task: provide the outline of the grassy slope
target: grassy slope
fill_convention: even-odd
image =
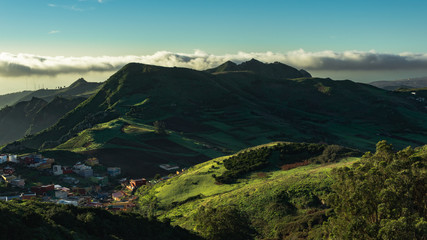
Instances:
[[[188,229],[197,231],[194,218],[201,206],[208,206],[215,207],[231,205],[235,205],[250,216],[250,221],[262,238],[277,238],[279,235],[290,231],[301,235],[305,235],[303,228],[307,221],[321,221],[325,214],[325,210],[318,206],[308,206],[313,199],[325,200],[332,180],[329,174],[330,170],[337,167],[347,166],[358,160],[358,158],[348,158],[339,162],[324,165],[314,164],[296,168],[286,171],[274,170],[255,171],[233,184],[216,184],[212,174],[221,175],[225,170],[223,161],[230,156],[214,159],[195,166],[189,169],[183,174],[162,183],[156,184],[153,188],[142,194],[140,202],[143,206],[147,206],[147,199],[155,196],[159,202],[155,213],[161,219],[170,219],[172,223]],[[283,216],[274,204],[274,199],[283,190],[290,194],[290,202],[297,207],[297,212]],[[278,143],[272,143],[263,146],[271,147]]]

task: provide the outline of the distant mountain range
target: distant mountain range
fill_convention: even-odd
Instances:
[[[87,98],[99,90],[103,83],[88,82],[82,78],[80,78],[68,87],[57,89],[42,89],[34,91],[26,91],[0,95],[0,108],[7,106],[11,106],[19,102],[24,101],[29,101],[34,97],[42,99],[48,102],[52,100],[57,96],[66,98],[75,97],[80,97]]]
[[[0,96],[0,102],[3,107],[0,111],[0,145],[17,140],[25,136],[29,136],[53,125],[62,117],[86,99],[101,87],[102,83],[91,83],[87,82],[83,79],[79,79],[68,87],[60,89],[50,90],[27,91],[23,92],[9,94]]]
[[[427,77],[419,77],[421,78],[404,79],[400,80],[388,81],[377,81],[369,83],[370,84],[374,86],[388,90],[396,90],[402,88],[410,88],[408,89],[417,88],[426,88],[427,86]]]
[[[57,152],[71,151],[86,156],[96,156],[107,166],[121,166],[124,173],[131,176],[152,176],[156,173],[168,174],[158,166],[165,163],[175,164],[181,167],[193,165],[211,158],[235,152],[241,149],[273,141],[321,142],[338,144],[369,151],[379,140],[385,139],[400,148],[410,145],[421,145],[426,142],[427,130],[427,112],[423,103],[408,97],[409,93],[389,92],[367,84],[310,77],[309,73],[279,63],[267,64],[252,60],[238,65],[229,61],[216,68],[205,71],[199,71],[183,68],[171,68],[132,63],[125,66],[107,80],[100,90],[68,113],[50,128],[3,147],[2,152],[47,151],[53,155]],[[166,134],[159,131],[158,126],[165,126]]]

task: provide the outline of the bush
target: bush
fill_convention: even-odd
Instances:
[[[269,159],[272,152],[272,149],[264,147],[262,148],[243,152],[224,160],[224,165],[227,170],[220,176],[214,176],[215,180],[220,183],[233,183],[237,179],[252,171],[261,169],[265,167],[269,164]]]
[[[229,206],[223,206],[215,208],[207,207],[201,207],[196,215],[195,214],[196,229],[204,238],[212,240],[223,240],[225,239],[242,240],[252,239],[255,232],[250,226],[250,223],[246,214],[240,211],[236,206],[231,205]]]

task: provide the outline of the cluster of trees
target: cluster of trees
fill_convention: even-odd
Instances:
[[[337,145],[318,144],[312,143],[286,143],[282,144],[279,144],[272,149],[280,151],[280,157],[281,161],[285,164],[291,164],[308,160],[311,163],[320,163],[335,162],[343,158],[353,156],[360,156],[361,154],[359,151],[341,146]]]
[[[27,201],[23,202],[17,201],[0,202],[0,223],[1,239],[109,239],[200,239],[200,238],[178,227],[173,227],[168,224],[145,218],[139,214],[122,212],[117,214],[112,213],[102,209],[74,207],[75,206],[51,204],[32,201]]]
[[[213,175],[216,181],[220,183],[233,183],[235,180],[252,171],[261,169],[269,164],[269,159],[272,152],[271,148],[263,147],[258,149],[242,152],[223,161],[224,166],[227,170],[220,176]]]
[[[393,146],[384,141],[377,143],[375,153],[366,153],[359,162],[350,167],[341,168],[333,171],[334,182],[332,186],[332,193],[329,198],[329,202],[336,215],[330,218],[326,234],[333,239],[426,239],[427,233],[427,154],[415,153],[414,149],[409,147],[398,152],[393,151]]]
[[[228,206],[208,207],[203,206],[199,208],[194,220],[197,224],[196,225],[196,230],[201,233],[204,238],[212,240],[222,240],[226,239],[241,240],[253,239],[255,232],[252,228],[248,217],[245,212],[240,211],[239,208],[233,205]]]
[[[232,183],[237,179],[252,171],[259,170],[266,167],[270,164],[270,158],[273,152],[280,152],[280,163],[284,165],[280,166],[284,171],[296,167],[306,165],[312,163],[318,163],[335,162],[345,157],[360,155],[359,151],[336,145],[332,145],[308,143],[284,143],[271,147],[262,147],[258,149],[242,152],[234,156],[224,160],[224,165],[227,170],[220,176],[212,175],[218,183]]]
[[[166,129],[166,125],[165,122],[161,121],[155,121],[153,124],[155,133],[161,135],[166,135],[167,133]]]

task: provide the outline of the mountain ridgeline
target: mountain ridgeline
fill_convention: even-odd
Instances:
[[[309,73],[280,63],[265,64],[255,60],[238,64],[227,62],[216,68],[203,71],[175,67],[171,68],[134,63],[130,63],[111,76],[97,92],[48,129],[4,147],[3,152],[24,151],[42,149],[74,151],[84,155],[96,156],[108,164],[124,166],[125,173],[154,175],[153,171],[162,171],[146,167],[163,163],[172,162],[182,166],[188,166],[248,147],[280,140],[300,142],[322,142],[369,150],[380,140],[385,139],[399,148],[409,145],[421,145],[425,143],[427,131],[427,114],[424,104],[396,93],[380,89],[366,84],[311,77]],[[161,135],[153,126],[153,122],[161,122],[166,131]]]
[[[255,59],[251,59],[250,61],[244,62],[238,65],[230,61],[228,61],[218,67],[206,70],[206,72],[213,73],[236,72],[240,71],[245,72],[252,72],[266,77],[275,78],[293,78],[308,77],[312,77],[310,73],[302,69],[298,71],[298,70],[282,63],[276,62],[269,64],[265,64]]]
[[[52,101],[48,102],[39,98],[34,97],[28,101],[22,101],[10,107],[5,107],[0,110],[0,132],[2,133],[0,137],[0,144],[4,144],[38,132],[56,123],[56,121],[69,111],[73,109],[85,99],[81,97],[73,98],[71,99],[59,97],[55,97]]]
[[[27,91],[0,96],[0,103],[3,107],[0,111],[0,130],[2,133],[0,137],[0,145],[15,141],[26,136],[32,135],[53,125],[68,112],[72,110],[101,87],[101,83],[89,83],[83,79],[79,79],[68,87],[59,89],[45,89],[34,91]]]
[[[87,98],[95,93],[103,85],[100,83],[88,82],[82,78],[80,78],[70,85],[71,86],[55,89],[41,89],[34,91],[25,91],[7,94],[5,95],[0,95],[0,108],[7,106],[12,106],[20,102],[25,101],[29,101],[34,97],[42,99],[48,102],[52,101],[57,96],[65,98],[80,97]]]

